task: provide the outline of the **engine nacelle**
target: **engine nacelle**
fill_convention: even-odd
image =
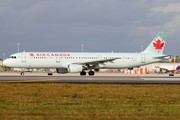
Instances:
[[[68,72],[71,73],[78,73],[82,72],[83,68],[83,66],[82,65],[74,64],[69,64],[68,67]]]
[[[133,68],[128,68],[129,70],[133,70]]]
[[[100,70],[98,68],[93,70],[95,70],[97,72]]]
[[[56,68],[56,72],[60,74],[63,74],[68,73],[68,69],[66,68]]]

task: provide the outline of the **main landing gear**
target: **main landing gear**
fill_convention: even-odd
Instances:
[[[87,72],[84,71],[80,72],[80,75],[86,75],[86,73]]]
[[[94,75],[94,71],[89,71],[88,74],[93,76]]]
[[[94,71],[90,71],[87,73],[91,76],[95,75],[94,74]],[[87,72],[83,71],[79,74],[82,75],[86,75],[86,73]]]

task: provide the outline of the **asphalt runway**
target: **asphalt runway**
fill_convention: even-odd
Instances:
[[[91,76],[85,75],[87,76],[81,76],[77,73],[78,74],[61,74],[53,73],[53,75],[52,76],[48,76],[47,73],[25,73],[24,77],[19,74],[21,73],[11,73],[5,72],[7,73],[0,73],[0,83],[67,83],[86,84],[180,84],[180,75],[178,74],[173,75],[175,76],[169,76],[169,74],[157,74],[139,75],[128,75],[121,73],[96,73],[96,75],[95,76]]]

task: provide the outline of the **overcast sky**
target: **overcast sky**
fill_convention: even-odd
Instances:
[[[9,55],[17,52],[17,43],[20,43],[20,51],[35,52],[41,52],[43,47],[45,52],[81,52],[81,44],[84,44],[84,52],[111,52],[114,47],[116,52],[140,52],[142,45],[145,49],[160,30],[168,30],[168,34],[164,53],[169,54],[178,54],[178,47],[180,47],[180,0],[0,0],[0,58],[3,58],[3,52],[8,57]]]

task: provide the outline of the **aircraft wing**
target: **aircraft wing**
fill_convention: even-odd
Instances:
[[[122,59],[120,58],[114,58],[110,59],[106,59],[100,60],[90,61],[84,62],[72,63],[74,64],[78,64],[90,66],[88,65],[93,66],[100,64],[105,65],[104,63],[109,62],[113,63],[113,61],[117,59]]]
[[[155,59],[163,59],[164,58],[174,56],[172,55],[162,55],[164,56],[159,56],[153,58]]]

